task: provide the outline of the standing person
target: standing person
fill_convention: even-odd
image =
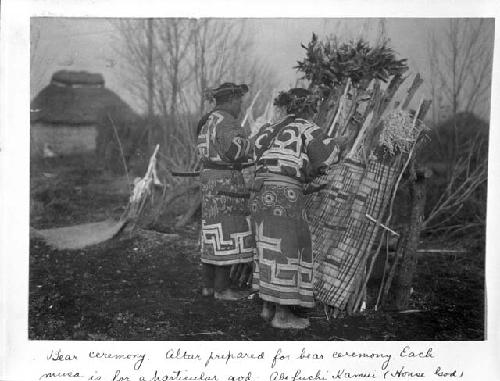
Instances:
[[[224,300],[236,300],[246,297],[245,293],[230,288],[230,271],[232,265],[252,262],[255,250],[254,239],[249,214],[247,192],[241,170],[242,164],[250,159],[251,144],[237,120],[241,110],[242,98],[248,91],[248,86],[225,83],[209,92],[216,102],[215,108],[202,118],[198,126],[197,152],[202,164],[200,176],[202,196],[202,248],[201,259],[203,270],[203,283],[202,294]]]
[[[339,147],[335,140],[326,136],[319,127],[310,121],[316,110],[316,99],[309,90],[295,87],[287,92],[281,92],[273,103],[281,112],[289,115],[274,125],[261,127],[255,138],[254,157],[256,165],[256,193],[250,204],[255,231],[257,252],[253,280],[253,288],[257,290],[264,304],[261,316],[267,320],[271,320],[272,327],[303,329],[309,326],[309,319],[295,316],[290,307],[295,306],[310,308],[314,307],[313,286],[313,264],[311,238],[308,226],[304,216],[304,185],[323,172],[331,164],[338,161]]]

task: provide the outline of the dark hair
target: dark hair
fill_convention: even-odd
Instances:
[[[273,104],[281,108],[284,108],[288,114],[302,115],[307,114],[305,115],[313,114],[317,112],[317,105],[319,97],[314,94],[310,91],[306,89],[302,88],[293,88],[285,92],[282,90],[274,100]]]
[[[238,96],[234,94],[229,93],[225,93],[227,94],[224,94],[217,96],[214,97],[216,105],[220,105],[230,101],[235,98],[237,97],[241,97],[243,95]]]
[[[244,84],[236,85],[237,84],[227,82],[220,85],[219,87],[207,90],[205,94],[206,98],[211,101],[215,99],[217,105],[225,103],[236,97],[241,97],[249,91],[248,85]]]

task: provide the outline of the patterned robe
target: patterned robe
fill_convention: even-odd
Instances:
[[[317,125],[303,119],[294,118],[283,126],[277,127],[263,127],[258,133],[255,140],[256,184],[262,184],[250,204],[256,236],[256,244],[257,250],[253,280],[253,288],[259,291],[260,296],[263,300],[284,305],[299,305],[305,307],[314,307],[313,286],[313,262],[310,232],[304,214],[304,203],[303,186],[338,159],[338,147],[332,139],[327,137]]]
[[[248,198],[238,197],[247,193],[241,170],[234,168],[249,159],[250,143],[239,126],[235,118],[228,112],[217,109],[211,113],[206,121],[201,127],[198,137],[197,151],[203,166],[200,176],[202,196],[202,245],[201,262],[221,266],[250,262],[253,258],[255,247],[248,207]]]

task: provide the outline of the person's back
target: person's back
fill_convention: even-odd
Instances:
[[[212,91],[216,102],[216,108],[200,121],[198,131],[197,152],[202,165],[200,177],[202,196],[202,249],[201,258],[204,280],[202,293],[206,296],[214,295],[216,299],[236,300],[246,295],[231,289],[229,276],[231,265],[252,262],[255,250],[247,199],[233,196],[246,193],[246,187],[241,171],[241,163],[249,159],[250,144],[236,120],[241,109],[241,98],[248,90],[246,85],[236,85],[227,83]]]
[[[235,164],[239,164],[244,161],[248,160],[249,156],[250,145],[244,134],[243,130],[238,125],[237,120],[229,111],[225,110],[223,106],[218,106],[209,115],[205,122],[201,127],[198,135],[197,144],[197,153],[204,167],[234,168]]]
[[[315,177],[336,158],[338,151],[332,150],[329,143],[332,139],[324,138],[324,134],[318,126],[311,121],[293,116],[288,116],[288,121],[285,126],[282,126],[276,135],[270,138],[271,132],[275,127],[269,127],[260,131],[255,138],[254,154],[256,159],[256,174],[275,173],[290,177],[305,184]]]
[[[261,127],[255,138],[254,157],[256,165],[256,184],[260,184],[250,204],[254,224],[257,253],[254,274],[253,288],[259,291],[259,296],[264,302],[262,317],[271,321],[272,327],[303,329],[309,325],[308,319],[300,318],[292,313],[289,306],[299,306],[309,308],[314,307],[313,282],[313,264],[311,239],[307,223],[303,216],[304,208],[304,185],[338,159],[339,148],[337,144],[323,133],[319,127],[309,120],[315,111],[314,98],[310,92],[304,89],[293,89],[286,93],[281,93],[274,103],[289,115],[275,125]]]

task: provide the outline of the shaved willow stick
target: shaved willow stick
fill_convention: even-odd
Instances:
[[[258,90],[254,97],[245,114],[245,116],[241,124],[241,127],[244,127],[245,124],[248,119],[249,119],[251,113],[253,115],[253,107],[257,99],[260,94],[261,90]],[[253,120],[253,116],[252,117]]]
[[[339,118],[344,110],[345,106],[346,108],[347,96],[351,86],[351,80],[349,77],[343,94],[344,95],[342,95],[339,103],[340,103],[333,121],[330,126],[328,132],[329,137],[332,133],[334,129],[335,124],[337,123]]]
[[[155,171],[156,173],[155,165],[156,167],[156,157],[159,150],[159,145],[156,145],[155,149],[149,161],[148,167],[145,176],[135,183],[133,192],[130,197],[129,204],[129,211],[127,218],[135,220],[134,221],[131,231],[135,230],[137,224],[141,216],[145,206],[148,196],[151,191],[151,187],[155,182],[154,180],[156,176]]]

